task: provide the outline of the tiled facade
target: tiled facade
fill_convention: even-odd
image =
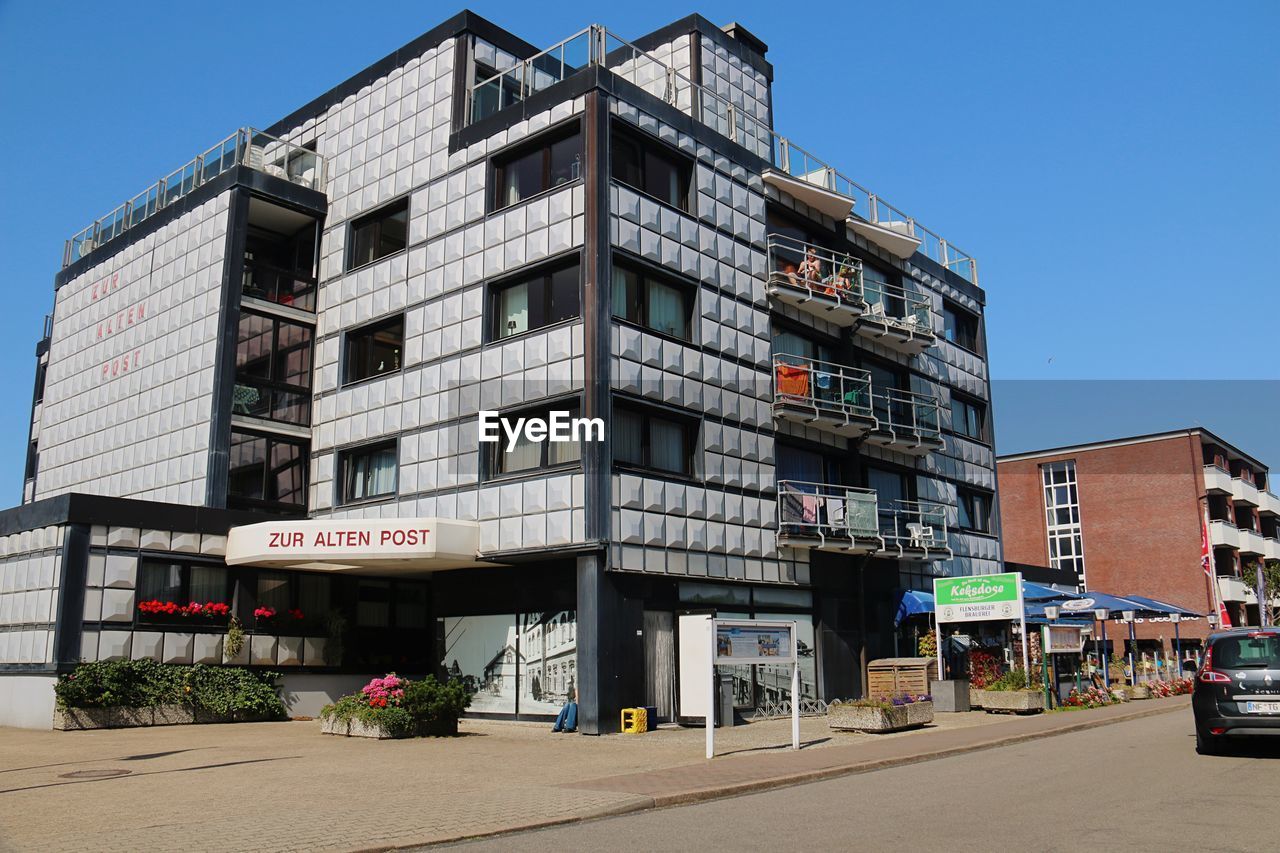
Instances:
[[[164,503],[185,520],[162,530],[59,516],[82,537],[77,617],[58,624],[80,640],[62,644],[73,659],[147,657],[170,662],[217,662],[219,634],[138,624],[136,566],[166,556],[216,563],[228,528],[283,511],[254,495],[253,513],[233,514],[242,480],[219,469],[234,431],[290,442],[306,456],[305,517],[316,520],[451,519],[476,524],[480,568],[420,573],[438,630],[497,613],[521,613],[512,641],[559,631],[575,638],[576,666],[555,666],[556,698],[578,682],[586,730],[610,730],[617,706],[641,701],[651,649],[638,637],[694,602],[719,602],[721,612],[786,615],[804,622],[810,699],[829,699],[861,691],[855,661],[891,651],[891,628],[883,619],[896,587],[926,587],[934,575],[995,572],[1000,566],[987,365],[984,357],[946,339],[944,310],[968,312],[980,333],[985,295],[971,280],[921,254],[903,257],[807,202],[805,190],[774,179],[771,74],[762,44],[740,28],[721,30],[694,15],[627,46],[593,26],[609,53],[576,70],[526,60],[536,49],[465,12],[267,130],[323,162],[322,199],[246,173],[225,177],[228,186],[141,236],[119,235],[60,275],[44,396],[32,435],[38,446],[35,500],[76,492]],[[902,375],[901,391],[936,397],[935,451],[881,443],[778,417],[776,336],[784,328],[826,341],[853,370],[871,362]],[[834,248],[923,296],[929,307],[916,351],[887,345],[769,295],[771,224],[781,215],[829,235]],[[519,411],[541,403],[608,418],[618,405],[656,413],[688,425],[688,471],[620,465],[617,434],[581,449],[581,461],[552,469],[498,475],[477,427],[480,410]],[[780,456],[803,449],[842,468],[831,487],[865,490],[868,467],[901,475],[902,499],[938,504],[942,514],[891,550],[873,545],[860,551],[781,542]],[[241,410],[233,331],[248,311],[312,329],[309,415],[286,425]],[[291,300],[267,305],[239,288],[244,231],[267,221],[252,206],[264,201],[319,220],[314,314]],[[578,263],[581,301],[575,316],[509,336],[494,333],[495,291],[525,271],[561,261]],[[538,141],[573,131],[582,136],[580,164],[566,181],[508,206],[497,205],[496,164]],[[617,263],[668,279],[690,296],[687,336],[672,335],[619,316],[610,284]],[[688,166],[687,204],[675,206],[611,174],[614,141],[619,133]],[[246,645],[246,663],[336,673],[322,638],[261,630]],[[352,332],[403,315],[396,369],[346,382]],[[407,200],[404,244],[370,263],[353,263],[353,233],[371,212]],[[394,490],[351,501],[344,466],[351,452],[392,441]],[[471,85],[498,72],[526,73],[518,99],[481,117]],[[954,390],[983,408],[981,439],[951,428],[949,402]],[[992,519],[986,530],[962,529],[957,489],[984,494]],[[95,375],[123,341],[150,354],[113,383]],[[127,317],[123,334],[98,343],[95,324],[111,313]],[[434,664],[474,676],[462,663],[424,634]],[[498,663],[479,661],[474,679],[499,687]],[[126,414],[145,424],[140,436],[115,429]],[[145,300],[147,319],[129,325],[127,309]],[[93,293],[105,278],[113,284],[101,309]],[[189,517],[178,511],[206,506],[223,514]],[[110,543],[108,530],[132,531],[133,538]],[[540,713],[551,699],[521,694]],[[54,668],[70,663],[47,651],[43,660]],[[347,613],[360,620],[364,598]]]

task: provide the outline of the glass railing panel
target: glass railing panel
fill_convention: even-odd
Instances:
[[[311,312],[315,311],[316,279],[299,273],[281,269],[256,261],[245,261],[242,277],[242,291],[245,296]]]
[[[877,496],[873,490],[847,486],[783,480],[778,483],[778,510],[779,532],[784,535],[797,535],[815,538],[854,539],[869,539],[879,536]]]
[[[774,357],[775,398],[778,402],[799,404],[838,418],[868,418],[872,415],[871,373],[859,369],[788,354],[779,354]]]
[[[300,426],[309,426],[311,395],[307,392],[275,387],[269,384],[242,377],[237,379],[232,396],[232,414],[277,421]]]
[[[837,253],[818,246],[776,234],[768,237],[770,281],[793,289],[861,305],[864,301],[863,290],[863,270],[861,261],[845,253]]]

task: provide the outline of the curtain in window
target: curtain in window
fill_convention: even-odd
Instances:
[[[675,472],[685,472],[687,457],[684,430],[679,424],[653,417],[650,422],[650,445],[651,463],[653,467]]]
[[[497,332],[499,338],[522,333],[529,330],[528,284],[520,284],[501,291],[498,296],[498,315],[499,325]]]
[[[650,327],[657,331],[686,339],[688,332],[687,325],[688,319],[685,312],[683,294],[678,290],[660,282],[650,281],[648,291],[648,314]]]
[[[613,419],[613,444],[615,459],[622,462],[639,465],[643,463],[643,422],[639,415],[623,409],[615,409]]]
[[[396,462],[396,452],[394,446],[353,456],[348,463],[351,467],[351,493],[347,499],[355,500],[393,493],[395,486]]]
[[[503,472],[511,472],[535,469],[541,466],[541,442],[530,441],[522,431],[513,449],[506,451],[506,439],[503,437],[504,457],[502,466]]]
[[[190,589],[190,600],[198,603],[215,602],[226,602],[227,598],[226,569],[221,567],[199,566],[193,566],[191,570]]]
[[[289,591],[288,575],[282,572],[273,572],[263,571],[258,575],[257,590],[257,606],[262,607],[270,607],[279,612],[287,611],[291,607]]]
[[[322,576],[310,575],[299,575],[299,609],[308,616],[314,615],[319,616],[328,612],[330,608],[330,578]]]
[[[566,442],[548,442],[548,465],[554,465],[565,464],[578,461],[581,457],[581,448],[579,443],[574,441]],[[577,412],[571,412],[572,417],[577,417]]]
[[[177,564],[150,562],[142,562],[140,570],[138,597],[140,601],[158,600],[163,602],[170,601],[176,602],[181,592],[181,566]]]

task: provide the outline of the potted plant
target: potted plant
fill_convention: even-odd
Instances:
[[[1037,713],[1045,710],[1045,696],[1041,689],[1029,687],[1026,671],[1019,667],[1015,667],[974,693],[980,693],[981,707],[991,713]]]
[[[902,694],[888,699],[860,699],[847,702],[835,701],[828,706],[828,726],[835,730],[877,733],[890,732],[919,727],[933,721],[934,715],[932,699],[929,695]]]

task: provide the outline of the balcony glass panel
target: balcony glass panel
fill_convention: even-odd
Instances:
[[[817,538],[852,539],[872,539],[879,535],[877,520],[877,495],[873,490],[837,485],[784,480],[778,483],[779,534]]]
[[[837,418],[869,418],[872,414],[871,380],[869,371],[784,353],[775,356],[774,372],[775,380],[775,402],[782,404],[797,404]]]

